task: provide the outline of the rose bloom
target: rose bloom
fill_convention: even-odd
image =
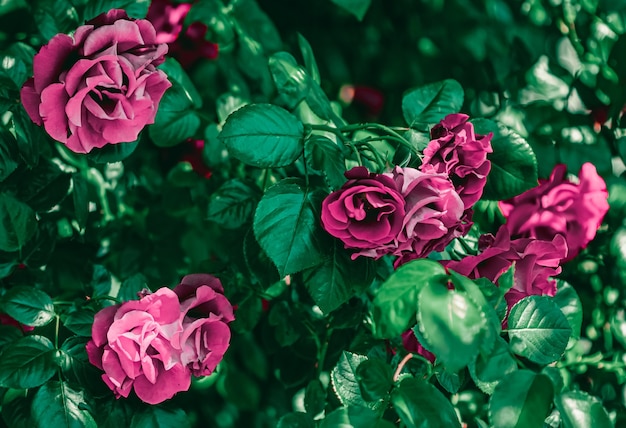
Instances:
[[[117,397],[127,397],[132,389],[142,401],[151,404],[158,404],[189,388],[191,381],[191,375],[202,376],[210,374],[221,360],[229,344],[230,332],[227,323],[234,319],[232,306],[223,295],[223,289],[219,280],[209,275],[187,275],[174,290],[164,287],[151,294],[144,295],[139,301],[130,301],[104,308],[95,315],[91,338],[86,347],[90,362],[105,372],[101,377]]]
[[[422,168],[432,164],[436,172],[448,174],[467,209],[479,200],[482,195],[491,164],[486,155],[492,152],[491,143],[492,133],[485,136],[475,134],[473,124],[468,122],[469,115],[461,114],[449,114],[442,121],[431,129],[431,140],[423,153]]]
[[[561,234],[567,241],[568,252],[566,260],[571,260],[593,239],[609,207],[607,200],[608,194],[604,180],[598,175],[595,166],[590,163],[584,163],[580,170],[578,184],[566,179],[566,165],[557,165],[548,180],[543,181],[537,186],[507,201],[500,201],[499,206],[506,219],[506,225],[513,237],[520,237],[550,240],[557,234]]]
[[[481,253],[475,256],[468,256],[459,261],[446,261],[442,262],[447,268],[473,279],[486,278],[495,283],[505,271],[515,262],[514,286],[504,295],[509,309],[524,297],[532,295],[545,295],[554,296],[556,292],[556,281],[549,278],[557,275],[561,272],[560,261],[567,256],[567,247],[565,239],[560,235],[555,236],[551,241],[525,238],[511,240],[506,226],[501,226],[495,237],[491,235],[483,235],[480,241]]]
[[[76,29],[73,37],[63,34],[56,35],[35,55],[33,65],[34,77],[26,81],[21,91],[21,100],[27,113],[36,124],[43,125],[47,133],[76,153],[86,153],[109,144],[135,141],[143,127],[154,122],[159,103],[164,93],[171,85],[164,73],[154,67],[163,62],[168,49],[166,44],[157,43],[155,29],[149,21],[130,19],[124,11],[115,9],[97,17]]]

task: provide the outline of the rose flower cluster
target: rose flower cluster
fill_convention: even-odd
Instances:
[[[434,251],[441,251],[455,238],[465,235],[471,226],[472,206],[481,196],[491,166],[486,155],[491,152],[491,134],[486,136],[476,135],[467,115],[451,113],[430,131],[432,139],[424,152],[424,159],[420,169],[395,167],[391,172],[381,174],[369,173],[365,167],[356,167],[345,173],[348,180],[340,189],[332,193],[323,201],[321,219],[326,231],[343,242],[346,248],[355,249],[354,258],[360,256],[379,258],[387,254],[398,256],[396,266],[412,259],[424,257]]]
[[[151,294],[145,294],[139,301],[129,301],[105,308],[96,314],[92,329],[92,339],[86,344],[89,361],[104,372],[102,379],[117,397],[127,397],[132,389],[142,401],[151,404],[158,404],[172,397],[178,392],[189,390],[192,376],[206,376],[211,374],[222,359],[229,345],[231,335],[228,323],[234,320],[233,308],[224,295],[221,282],[215,277],[204,274],[186,275],[174,290],[164,287]]]

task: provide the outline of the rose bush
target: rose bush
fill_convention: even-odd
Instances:
[[[512,237],[535,238],[545,240],[551,240],[558,234],[562,235],[567,241],[568,252],[566,260],[571,260],[593,239],[609,207],[607,200],[608,194],[605,182],[597,173],[595,166],[590,163],[584,163],[580,169],[578,184],[566,178],[567,167],[563,164],[555,166],[549,179],[541,182],[539,186],[529,190],[509,200],[500,202],[499,207],[507,220],[506,224]]]
[[[129,19],[125,11],[115,9],[97,17],[76,29],[73,37],[63,34],[56,35],[34,56],[34,76],[25,83],[21,91],[21,99],[27,113],[36,124],[43,125],[47,133],[54,139],[63,143],[71,150],[78,153],[86,153],[106,145],[135,141],[143,128],[154,121],[159,103],[164,93],[171,85],[164,72],[154,68],[164,61],[168,46],[163,43],[158,43],[153,25],[149,21]]]
[[[104,308],[96,314],[92,329],[92,339],[86,344],[89,361],[104,372],[102,379],[117,397],[127,397],[132,389],[143,402],[156,404],[173,397],[176,393],[188,390],[191,383],[191,375],[202,376],[210,374],[221,360],[229,344],[230,330],[226,323],[234,319],[232,307],[223,294],[223,289],[219,280],[209,275],[196,274],[185,276],[174,291],[162,287],[154,293],[145,295],[138,301],[130,301]]]

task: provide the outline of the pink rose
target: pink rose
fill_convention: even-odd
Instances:
[[[474,134],[473,124],[467,122],[469,116],[462,114],[449,114],[442,121],[431,129],[431,141],[424,150],[424,157],[422,163],[422,169],[427,165],[433,165],[435,172],[446,173],[455,184],[456,189],[467,209],[481,198],[485,184],[487,176],[490,171],[491,164],[486,155],[492,152],[491,143],[492,134],[484,136]]]
[[[609,207],[607,200],[608,194],[604,180],[598,175],[593,164],[587,162],[580,168],[578,184],[566,179],[566,165],[556,165],[549,180],[544,180],[537,186],[507,201],[501,201],[499,205],[503,215],[507,218],[506,225],[513,237],[535,238],[545,240],[552,240],[556,234],[561,234],[567,241],[568,252],[566,260],[571,260],[593,239]]]
[[[425,257],[433,251],[443,251],[448,244],[455,238],[466,234],[472,224],[466,221],[463,202],[455,190],[454,186],[446,174],[435,172],[434,168],[428,166],[419,170],[411,168],[401,168],[397,166],[392,172],[385,175],[391,176],[405,200],[405,215],[400,233],[396,239],[397,248],[392,254],[403,257],[397,264],[413,259]]]
[[[129,301],[122,304],[107,307],[96,314],[92,329],[92,340],[87,343],[87,351],[90,362],[105,372],[101,377],[117,397],[127,397],[132,388],[142,401],[151,404],[158,404],[172,397],[178,392],[188,390],[191,382],[190,369],[180,361],[182,325],[180,321],[181,309],[178,297],[173,291],[167,288],[161,288],[153,294],[149,294],[137,301]]]
[[[4,325],[16,327],[24,333],[27,332],[34,330],[34,327],[26,325],[20,323],[10,316],[5,314],[0,313],[0,325]]]
[[[355,167],[345,173],[348,180],[342,187],[325,198],[322,205],[321,221],[326,231],[343,242],[346,248],[360,249],[354,256],[363,255],[370,257],[376,257],[391,252],[397,247],[396,240],[402,229],[405,215],[405,202],[392,177],[385,174],[369,173],[365,167]]]
[[[426,359],[432,363],[435,363],[436,356],[432,353],[424,348],[418,340],[413,330],[410,329],[402,333],[402,343],[405,349],[411,353],[418,354]]]
[[[227,323],[234,321],[233,307],[223,295],[224,291],[220,281],[211,275],[202,274],[186,275],[174,290],[180,301],[181,310],[182,332],[180,340],[182,348],[181,359],[182,364],[190,368],[193,376],[203,376],[210,375],[221,360],[229,345],[231,334]]]
[[[154,67],[163,62],[168,49],[166,44],[157,43],[155,29],[149,21],[130,19],[123,10],[112,10],[95,18],[77,29],[72,37],[62,34],[55,35],[34,57],[34,77],[26,81],[21,91],[22,104],[30,117],[36,124],[42,125],[50,136],[63,143],[71,150],[78,153],[86,153],[109,144],[135,141],[143,127],[154,122],[159,103],[164,93],[171,85],[164,73]]]
[[[190,3],[175,4],[168,0],[153,0],[150,5],[146,19],[153,23],[156,30],[158,43],[169,43],[169,55],[177,59],[184,69],[190,69],[200,58],[215,59],[218,54],[218,45],[206,40],[205,36],[208,30],[207,26],[200,22],[193,22],[183,31],[183,23],[191,7]]]
[[[567,248],[565,240],[561,235],[554,236],[552,240],[524,239],[511,240],[506,226],[501,226],[495,237],[491,235],[484,235],[480,241],[482,249],[481,253],[475,256],[468,256],[459,261],[446,261],[442,262],[447,268],[473,279],[486,278],[493,282],[497,281],[504,272],[515,262],[514,287],[505,294],[509,309],[522,298],[531,295],[546,295],[553,296],[556,292],[556,282],[549,278],[558,275],[561,271],[560,262],[567,254]]]

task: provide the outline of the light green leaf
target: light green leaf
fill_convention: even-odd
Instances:
[[[469,365],[469,371],[472,378],[478,387],[484,392],[488,394],[492,394],[497,384],[502,378],[518,369],[516,360],[511,353],[507,342],[502,338],[498,336],[493,350],[491,354],[487,355],[478,354],[476,360]]]
[[[547,376],[524,369],[512,372],[500,381],[489,401],[489,418],[492,426],[500,428],[542,428],[545,419],[549,412],[554,393],[552,383]]]
[[[521,300],[511,308],[508,320],[508,329],[511,352],[524,357],[538,364],[548,364],[559,359],[565,350],[572,331],[568,321],[563,313],[550,297],[544,296],[530,296]]]
[[[369,360],[366,356],[344,351],[343,351],[336,366],[331,373],[332,387],[341,403],[346,406],[352,406],[369,407],[373,409],[376,407],[376,403],[368,402],[362,397],[356,373],[359,365],[363,362]]]
[[[564,428],[585,428],[589,427],[598,428],[613,428],[613,424],[607,412],[599,399],[582,391],[568,391],[556,397],[554,401],[556,406],[560,413],[562,422]]]
[[[320,233],[319,218],[315,208],[319,206],[316,196],[307,189],[303,189],[298,181],[294,179],[285,179],[268,189],[259,203],[255,214],[253,227],[255,236],[261,247],[277,267],[281,277],[295,273],[318,264],[322,261],[317,240]]]
[[[416,127],[418,130],[426,127],[424,125],[440,122],[439,121],[449,114],[460,112],[464,99],[464,94],[463,89],[457,81],[452,79],[447,79],[442,81],[433,83],[407,91],[404,95],[402,101],[402,110],[406,123],[411,127]]]
[[[230,154],[245,163],[254,166],[262,168],[269,168],[287,166],[294,162],[302,153],[304,130],[302,123],[287,111],[277,106],[269,104],[251,104],[241,108],[230,115],[218,137],[227,147]]]
[[[129,17],[139,19],[145,18],[150,4],[150,0],[89,0],[85,8],[83,15],[83,19],[86,21],[95,17],[102,13],[105,13],[112,9],[122,9],[126,11]]]
[[[65,382],[52,381],[41,387],[35,394],[31,409],[31,414],[35,422],[37,427],[80,428],[97,428],[97,425],[90,412],[90,406],[83,391],[79,391],[72,388]]]

